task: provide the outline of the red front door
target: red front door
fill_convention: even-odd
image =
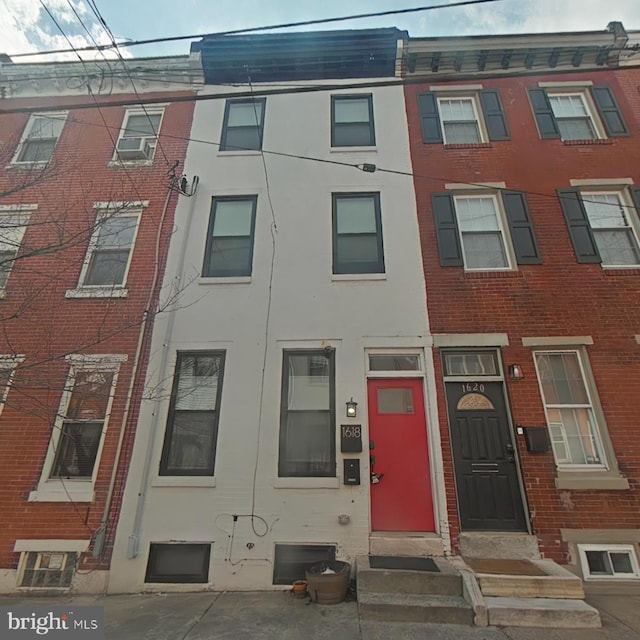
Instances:
[[[369,429],[373,470],[380,480],[371,484],[371,522],[373,531],[415,531],[430,532],[435,530],[428,455],[427,437],[422,380],[404,379],[383,380],[371,379],[368,383],[368,399]]]

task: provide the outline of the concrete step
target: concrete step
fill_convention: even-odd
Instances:
[[[462,580],[457,571],[443,558],[432,558],[439,570],[438,572],[403,570],[376,569],[370,567],[368,556],[358,556],[356,560],[358,592],[413,594],[422,594],[460,596],[462,592]]]
[[[427,596],[414,594],[364,593],[358,591],[358,608],[360,617],[364,619],[391,622],[410,622],[473,625],[473,611],[471,607],[462,597],[450,596]]]
[[[370,555],[392,556],[444,556],[444,549],[441,537],[437,534],[429,532],[372,532],[369,537],[369,551]]]
[[[598,610],[580,600],[571,599],[486,597],[485,601],[488,614],[489,625],[498,626],[503,626],[565,628],[601,628],[601,622]]]
[[[490,596],[528,598],[554,598],[583,600],[585,595],[582,582],[580,578],[551,560],[531,560],[532,564],[542,570],[547,575],[517,575],[493,574],[474,572],[484,596]]]
[[[521,533],[479,532],[461,532],[459,539],[460,554],[464,557],[475,558],[529,559],[536,560],[541,558],[537,542],[537,536]]]

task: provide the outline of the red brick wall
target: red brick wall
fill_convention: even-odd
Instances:
[[[406,86],[405,92],[430,324],[432,333],[507,333],[510,345],[502,350],[505,364],[520,363],[525,380],[507,383],[513,422],[530,426],[546,424],[530,348],[522,348],[522,336],[593,336],[594,343],[587,352],[621,473],[629,479],[631,491],[558,491],[555,486],[556,471],[552,454],[534,455],[527,453],[523,436],[516,437],[533,525],[545,556],[566,562],[566,549],[561,542],[560,528],[640,528],[640,440],[636,407],[640,392],[640,347],[633,337],[640,332],[640,270],[606,272],[598,265],[578,264],[555,190],[570,186],[570,179],[599,178],[631,178],[640,185],[640,70],[631,70],[482,80],[483,88],[498,88],[509,124],[511,141],[492,142],[488,148],[448,149],[441,144],[423,144],[416,95],[429,89],[427,85]],[[445,182],[506,182],[507,188],[526,192],[542,258],[543,265],[521,266],[513,273],[465,273],[463,269],[440,267],[431,204],[431,193],[445,191]],[[588,79],[612,87],[632,135],[591,145],[567,145],[558,140],[540,140],[525,90],[541,81],[567,81]],[[435,368],[452,543],[457,544],[459,525],[442,372],[438,361]]]
[[[153,279],[156,240],[167,193],[167,163],[159,146],[152,166],[130,168],[108,167],[124,116],[126,106],[70,111],[47,172],[31,186],[20,188],[30,177],[26,170],[7,168],[28,117],[22,114],[0,115],[0,205],[36,204],[22,246],[51,247],[53,237],[62,242],[63,249],[17,260],[8,282],[5,299],[0,300],[0,355],[21,354],[25,356],[0,418],[0,568],[15,568],[20,555],[12,551],[16,539],[87,539],[97,529],[105,505],[141,323]],[[121,366],[95,487],[95,500],[91,503],[28,503],[29,493],[37,488],[68,368],[63,355],[70,353],[99,354],[127,354],[128,360]],[[76,288],[95,213],[93,202],[148,200],[150,205],[143,210],[127,280],[128,298],[65,299],[65,290]],[[131,452],[149,349],[147,338],[131,408],[108,529],[107,548],[97,563],[87,558],[79,568],[108,567],[124,481]],[[170,164],[179,159],[178,173],[182,170],[193,113],[193,101],[166,105],[159,141]],[[161,234],[159,277],[161,282],[178,195],[172,194]],[[2,108],[41,107],[46,110],[74,100],[67,98],[59,100],[4,100]],[[156,94],[170,103],[172,97],[189,93]],[[136,96],[119,95],[112,98],[136,100]],[[146,330],[148,337],[153,319]]]

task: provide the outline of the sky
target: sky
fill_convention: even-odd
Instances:
[[[286,0],[121,0],[93,0],[116,38],[134,40],[166,36],[205,33],[288,22],[439,4],[452,0]],[[503,33],[522,33],[560,31],[603,30],[611,20],[622,21],[627,29],[640,29],[640,0],[499,0],[477,6],[445,8],[417,13],[348,21],[311,27],[315,29],[366,28],[397,26],[415,37]],[[12,54],[66,48],[69,44],[42,7],[43,2],[57,20],[74,47],[109,42],[109,38],[92,11],[87,0],[0,0],[0,53]],[[125,56],[151,56],[185,54],[189,52],[189,40],[174,43],[149,45],[122,49]],[[16,59],[21,62],[52,61],[58,59],[76,59],[73,54]],[[95,52],[85,55],[89,58],[100,57]]]

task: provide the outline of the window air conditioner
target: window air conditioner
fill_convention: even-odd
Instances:
[[[151,159],[153,151],[148,139],[146,138],[130,137],[120,138],[117,144],[117,151],[118,155],[121,160],[146,160]]]

